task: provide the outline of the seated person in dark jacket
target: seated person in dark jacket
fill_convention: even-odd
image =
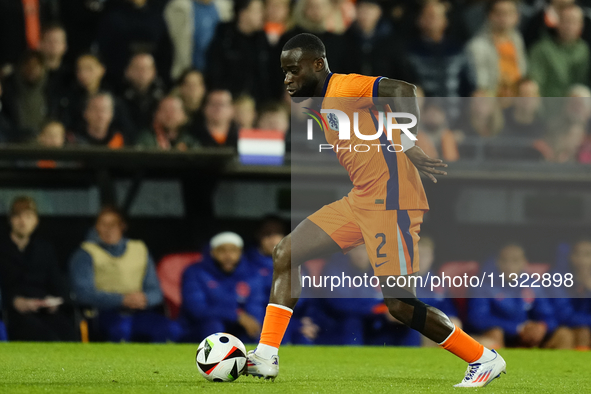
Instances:
[[[124,146],[124,139],[123,134],[115,125],[113,121],[114,117],[114,98],[110,93],[104,92],[100,92],[89,98],[84,113],[84,129],[80,130],[69,137],[76,145],[89,145],[101,147],[107,147],[111,149],[117,149]]]
[[[173,96],[166,96],[160,103],[154,117],[152,130],[144,131],[139,137],[136,146],[140,148],[146,148],[162,150],[178,150],[182,151],[199,146],[198,142],[189,134],[188,125],[188,120],[186,115],[180,98]]]
[[[122,99],[127,106],[131,119],[134,122],[135,130],[141,130],[152,128],[153,116],[161,99],[166,95],[165,87],[162,81],[158,76],[154,59],[152,55],[148,53],[138,53],[132,57],[125,71],[125,85],[122,95]]]
[[[139,240],[133,240],[123,237],[126,225],[120,212],[110,207],[104,207],[98,215],[95,227],[88,238],[73,255],[70,262],[70,276],[77,303],[83,306],[98,309],[98,325],[103,337],[111,342],[134,341],[163,342],[176,339],[173,326],[165,317],[152,310],[162,303],[163,297],[153,261],[145,244]]]
[[[263,295],[261,287],[261,279],[252,269],[242,254],[243,240],[238,234],[230,232],[222,232],[213,237],[210,242],[210,253],[206,254],[203,261],[190,266],[184,272],[182,282],[182,294],[181,321],[185,332],[183,340],[189,342],[199,342],[208,335],[218,332],[225,332],[235,335],[247,342],[255,342],[259,336],[268,295]]]
[[[62,277],[53,246],[34,234],[39,221],[35,200],[29,197],[17,197],[10,208],[10,235],[0,241],[0,288],[2,292],[3,308],[6,314],[3,318],[7,321],[8,336],[11,341],[75,341],[78,335],[74,324],[73,311],[68,301],[68,291],[66,279]]]
[[[250,248],[245,253],[248,261],[252,268],[258,272],[262,279],[263,285],[263,292],[266,296],[270,295],[273,271],[273,251],[276,246],[286,234],[285,225],[279,217],[273,216],[269,216],[264,218],[259,226],[256,236],[258,244]]]
[[[197,139],[203,146],[210,147],[219,147],[224,146],[237,148],[238,136],[238,128],[233,120],[234,116],[234,110],[231,93],[226,90],[215,90],[210,92],[207,96],[202,119],[196,123],[195,135]]]
[[[502,248],[496,260],[496,267],[485,267],[483,271],[493,272],[495,278],[499,278],[499,274],[504,273],[505,279],[505,286],[500,286],[497,281],[497,286],[493,287],[486,283],[479,289],[472,288],[475,296],[488,298],[473,298],[469,300],[467,326],[495,343],[500,347],[510,346],[556,348],[568,348],[572,342],[572,333],[564,327],[559,327],[558,317],[550,299],[542,298],[535,288],[518,286],[512,287],[508,283],[513,281],[516,274],[518,278],[524,271],[528,263],[523,248],[515,244],[508,244]],[[518,281],[521,285],[523,278]]]
[[[76,79],[74,83],[68,90],[59,100],[59,118],[68,130],[75,130],[83,127],[84,119],[84,114],[89,98],[97,95],[101,92],[113,92],[104,81],[104,75],[106,70],[100,59],[95,54],[83,54],[77,58],[75,71]],[[113,98],[113,117],[112,121],[115,127],[123,133],[126,138],[134,139],[136,132],[133,123],[130,119],[129,112],[124,102],[116,98]]]

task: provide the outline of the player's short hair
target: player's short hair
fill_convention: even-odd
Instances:
[[[326,57],[326,49],[322,41],[316,36],[312,34],[308,33],[302,33],[293,37],[286,42],[282,50],[286,51],[298,48],[302,49],[303,53],[308,53],[313,55],[317,58]]]

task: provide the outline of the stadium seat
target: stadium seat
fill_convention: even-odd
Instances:
[[[160,261],[157,267],[157,273],[168,311],[169,317],[175,319],[179,313],[182,300],[181,291],[181,287],[182,275],[186,267],[194,263],[202,261],[202,253],[189,252],[187,253],[181,253],[166,255]]]

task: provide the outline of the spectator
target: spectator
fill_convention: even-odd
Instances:
[[[257,117],[256,104],[253,98],[247,95],[243,95],[234,100],[234,120],[237,125],[239,129],[250,129],[254,127],[254,124]]]
[[[57,16],[52,13],[53,6],[52,2],[39,0],[35,1],[4,0],[0,2],[0,77],[9,75],[13,66],[27,50],[32,51],[39,50],[41,25]]]
[[[37,143],[41,146],[51,148],[60,148],[64,146],[65,142],[66,132],[63,124],[58,121],[54,120],[49,120],[43,126],[40,133],[37,138]]]
[[[530,77],[539,84],[542,97],[560,97],[565,96],[569,87],[575,84],[589,84],[590,53],[588,44],[581,39],[581,34],[583,26],[583,13],[580,7],[572,5],[561,8],[559,14],[559,20],[557,28],[557,38],[546,36],[532,46],[530,57],[531,66],[529,71]]]
[[[288,108],[280,102],[271,102],[261,108],[259,118],[257,124],[257,128],[265,130],[276,130],[287,134],[290,128],[290,116]]]
[[[16,126],[16,132],[11,139],[12,142],[29,142],[35,139],[40,130],[42,124],[49,112],[50,105],[47,95],[47,74],[42,55],[39,52],[27,51],[19,64],[17,72],[8,79],[4,85],[6,97],[5,103],[7,112]]]
[[[213,38],[220,19],[215,2],[211,0],[172,0],[166,6],[164,15],[174,48],[171,76],[175,79],[182,75],[184,71],[192,67],[201,71],[205,70],[207,59],[206,53]]]
[[[451,162],[459,160],[458,144],[453,133],[449,128],[449,123],[447,119],[447,115],[443,108],[437,103],[428,99],[424,105],[422,110],[421,123],[419,130],[417,143],[430,157],[441,158],[445,161]]]
[[[67,130],[76,130],[83,129],[85,125],[84,113],[89,99],[101,92],[110,92],[108,85],[104,82],[105,68],[102,62],[96,55],[90,54],[83,54],[77,59],[76,72],[76,84],[70,88],[68,93],[60,100],[60,119],[65,125]],[[113,117],[113,126],[120,130],[123,135],[129,140],[133,140],[135,135],[135,130],[129,116],[128,111],[123,102],[113,97],[114,112]]]
[[[192,125],[197,124],[202,113],[201,114],[202,105],[206,92],[205,86],[202,73],[195,69],[189,69],[184,72],[178,80],[176,90],[183,103],[185,111],[189,118]]]
[[[60,118],[68,130],[80,126],[83,120],[84,105],[88,98],[96,94],[105,87],[103,80],[105,72],[105,67],[99,58],[91,53],[80,55],[76,62],[76,82],[60,100]]]
[[[182,152],[199,145],[190,134],[188,130],[188,121],[182,105],[182,101],[177,97],[172,96],[168,96],[161,100],[154,117],[153,127],[152,131],[145,131],[138,139],[137,146],[143,148],[150,148],[164,150],[176,149]]]
[[[519,16],[516,1],[512,0],[491,0],[487,5],[487,23],[477,35],[469,41],[467,48],[469,54],[475,67],[477,88],[491,91],[499,96],[514,97],[516,83],[526,72],[526,56],[522,36],[516,28],[519,21]]]
[[[251,95],[258,103],[273,97],[271,86],[276,83],[269,74],[269,69],[275,62],[270,53],[270,47],[263,29],[263,0],[236,0],[235,5],[236,22],[220,24],[208,51],[208,63],[206,71],[208,86],[214,89],[227,89],[235,96],[246,94]],[[240,62],[238,68],[236,62]]]
[[[556,37],[557,32],[556,32],[559,21],[559,14],[562,8],[570,5],[575,4],[575,0],[547,0],[547,5],[542,9],[530,18],[525,26],[524,33],[524,37],[525,43],[528,49],[531,49],[532,45],[545,36]],[[591,30],[588,25],[590,21],[587,16],[585,16],[586,20],[582,35],[583,39],[590,45]]]
[[[562,111],[556,116],[550,118],[549,123],[548,131],[543,139],[535,141],[534,146],[539,151],[546,161],[561,163],[568,162],[578,162],[587,163],[590,161],[591,143],[587,134],[591,117],[591,92],[588,87],[581,85],[573,85],[568,93],[569,99],[563,100],[565,105],[557,107]]]
[[[537,139],[543,137],[544,123],[541,116],[542,104],[540,97],[538,84],[530,78],[523,78],[518,82],[517,89],[517,97],[513,101],[513,105],[504,111],[505,126],[502,135],[514,137],[532,139]]]
[[[571,274],[573,278],[574,285],[568,289],[564,288],[556,289],[557,293],[552,301],[559,319],[559,323],[570,328],[573,332],[574,340],[574,347],[579,350],[589,350],[591,347],[591,240],[587,239],[581,239],[573,244],[569,256],[568,267],[557,267],[560,275]]]
[[[0,284],[9,340],[14,341],[75,341],[78,336],[75,329],[73,311],[69,302],[67,283],[62,276],[53,246],[38,236],[36,231],[39,221],[36,203],[31,197],[23,196],[13,200],[9,213],[10,234],[2,239],[0,243]]]
[[[347,43],[342,35],[338,35],[330,31],[327,23],[333,10],[330,0],[303,0],[297,2],[294,8],[293,19],[294,27],[286,32],[281,38],[276,48],[273,59],[278,59],[281,51],[286,42],[297,34],[304,33],[312,33],[319,37],[325,45],[327,55],[330,59],[330,68],[335,72],[346,72],[349,56],[352,56],[348,51]],[[281,81],[284,77],[280,73],[280,68],[276,67],[277,74],[273,79]],[[278,86],[279,92],[283,93],[283,85]]]
[[[198,342],[208,335],[218,332],[227,332],[236,336],[247,342],[255,341],[260,333],[267,295],[262,294],[260,276],[254,275],[248,263],[242,254],[243,243],[242,239],[238,234],[230,232],[222,232],[213,237],[210,242],[210,253],[205,256],[203,261],[188,267],[183,274],[182,291],[181,322],[185,328],[184,341],[193,342]]]
[[[491,94],[484,91],[476,91],[470,101],[470,124],[465,130],[467,135],[478,136],[486,138],[497,135],[502,130],[504,122],[502,111],[499,104],[499,100],[491,95]]]
[[[261,222],[256,233],[256,238],[257,244],[246,251],[246,257],[251,266],[253,271],[257,271],[262,279],[263,293],[265,296],[270,295],[272,282],[273,266],[273,252],[275,247],[287,233],[283,221],[279,217],[273,216],[267,216]]]
[[[420,37],[410,44],[408,50],[409,61],[416,74],[416,81],[424,89],[426,97],[466,97],[470,96],[475,87],[474,72],[462,45],[446,33],[448,21],[444,4],[436,1],[431,1],[426,3],[419,17],[418,22]]]
[[[153,54],[156,60],[157,68],[161,76],[168,79],[170,75],[172,54],[172,46],[161,8],[156,1],[142,0],[125,0],[116,4],[107,10],[98,28],[97,37],[98,49],[104,56],[108,79],[112,86],[118,87],[122,83],[125,68],[134,52],[145,52]]]
[[[77,132],[69,136],[73,143],[80,145],[89,145],[107,147],[111,149],[118,149],[123,147],[125,143],[123,134],[116,126],[113,121],[114,117],[114,98],[109,92],[99,92],[87,100],[87,104],[84,113],[84,128]]]
[[[414,74],[409,71],[404,46],[400,44],[400,38],[395,35],[392,27],[386,18],[382,18],[383,11],[379,0],[358,0],[357,5],[357,19],[343,36],[348,44],[347,66],[341,71],[366,75],[384,76],[409,81],[415,79]],[[333,67],[331,54],[331,68]]]
[[[550,301],[544,298],[539,298],[532,288],[513,287],[507,286],[501,288],[497,286],[480,288],[478,296],[485,295],[489,298],[473,298],[469,300],[468,322],[472,329],[480,333],[486,338],[498,344],[498,347],[510,346],[556,348],[567,348],[572,347],[572,333],[566,327],[558,327],[557,317]],[[523,248],[514,244],[510,244],[503,247],[499,253],[496,263],[495,277],[502,273],[508,281],[524,272],[527,265],[527,260]]]
[[[77,303],[82,306],[98,309],[98,325],[101,335],[110,342],[133,341],[164,342],[168,339],[176,339],[173,327],[165,317],[154,312],[154,308],[162,303],[163,298],[153,261],[144,242],[125,238],[126,223],[121,213],[116,208],[104,207],[98,215],[95,226],[87,238],[73,255],[70,262],[70,277]]]
[[[482,90],[478,90],[473,93],[466,111],[461,118],[459,125],[460,130],[455,133],[459,146],[459,154],[461,158],[484,159],[485,145],[487,141],[496,136],[502,131],[504,123],[503,114],[499,103],[499,99],[495,97],[490,93]]]
[[[158,76],[153,56],[148,53],[138,53],[132,57],[125,73],[126,84],[122,96],[123,102],[125,103],[136,130],[144,130],[152,127],[153,115],[161,99],[165,96],[166,92],[163,82]]]
[[[431,291],[428,284],[421,286],[417,286],[417,297],[430,306],[438,309],[446,314],[454,325],[460,328],[464,327],[458,316],[458,312],[453,301],[443,287],[438,287]],[[427,284],[426,279],[429,275],[438,275],[432,269],[435,258],[435,245],[433,239],[428,236],[422,235],[418,244],[419,252],[419,259],[420,275],[426,281],[422,282]],[[418,335],[422,340],[423,346],[435,346],[435,343],[423,336]]]
[[[359,287],[345,285],[337,287],[332,292],[330,288],[323,288],[318,301],[310,313],[312,320],[321,328],[315,343],[329,345],[394,345],[416,346],[420,344],[419,336],[414,334],[412,329],[403,326],[391,317],[383,301],[383,296],[377,288],[363,285]],[[338,255],[327,262],[322,271],[322,276],[353,277],[372,276],[372,270],[366,248],[362,245],[349,251],[346,256]]]
[[[297,2],[294,11],[294,18],[298,26],[311,33],[324,31],[339,35],[344,33],[350,23],[355,18],[348,18],[346,20],[339,3],[343,3],[342,1],[322,0],[309,0],[302,2]],[[352,3],[347,1],[346,3]]]
[[[231,92],[223,90],[214,90],[208,94],[206,103],[204,109],[204,115],[201,121],[197,126],[196,135],[198,141],[204,146],[227,146],[236,148],[238,139],[238,128],[233,120],[234,114]]]
[[[290,22],[291,6],[291,0],[267,0],[265,3],[265,19],[264,30],[267,36],[269,43],[274,47],[277,43],[286,30]]]
[[[37,138],[37,144],[42,147],[49,148],[60,148],[64,147],[66,139],[66,131],[62,123],[56,120],[47,120],[43,126],[40,133]],[[38,168],[51,169],[60,166],[66,166],[70,163],[58,162],[51,160],[39,160],[35,163]]]
[[[48,93],[53,100],[57,100],[65,94],[73,78],[73,73],[70,67],[64,60],[64,56],[67,50],[67,38],[65,29],[59,24],[53,23],[44,27],[41,38],[40,46],[40,50],[43,56],[48,75],[47,87]]]

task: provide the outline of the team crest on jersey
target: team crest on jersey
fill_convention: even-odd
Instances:
[[[339,122],[337,116],[333,113],[328,113],[327,115],[327,119],[329,127],[333,130],[338,132],[339,130]]]

